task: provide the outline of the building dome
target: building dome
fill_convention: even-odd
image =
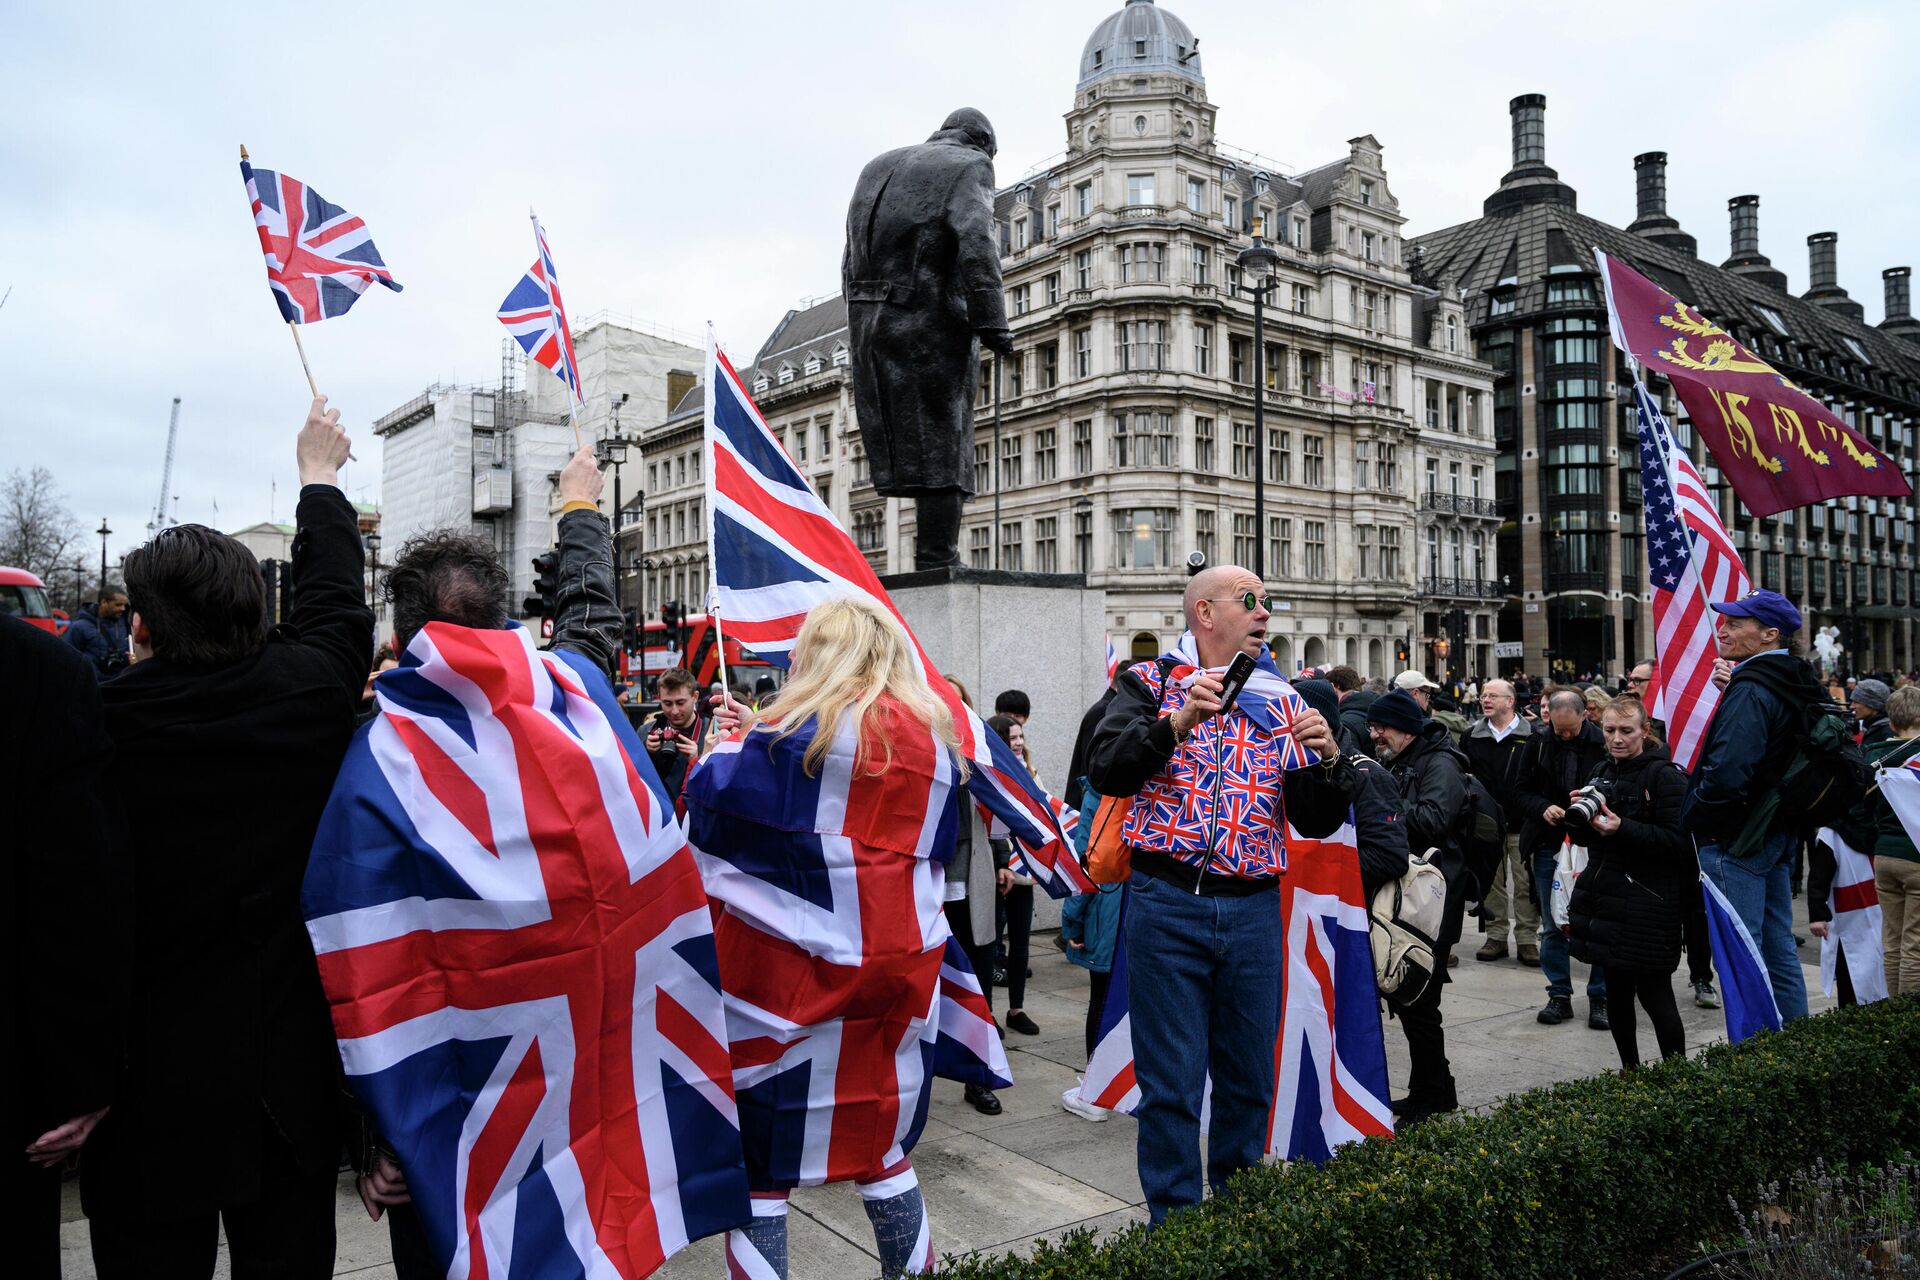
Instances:
[[[1148,0],[1129,0],[1124,8],[1099,23],[1083,48],[1078,88],[1082,88],[1111,75],[1170,71],[1200,84],[1204,84],[1196,38],[1182,20]]]

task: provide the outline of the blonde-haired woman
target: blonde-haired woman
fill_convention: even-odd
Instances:
[[[848,597],[812,609],[795,640],[788,682],[759,714],[730,699],[718,715],[728,735],[696,769],[687,783],[689,837],[716,911],[715,933],[754,1218],[751,1227],[728,1234],[729,1261],[744,1274],[786,1276],[786,1197],[794,1186],[854,1180],[873,1226],[884,1274],[919,1273],[934,1261],[925,1208],[909,1154],[924,1124],[946,929],[942,928],[943,865],[953,852],[957,812],[953,792],[967,776],[952,713],[919,672],[910,638],[895,617],[870,600]]]

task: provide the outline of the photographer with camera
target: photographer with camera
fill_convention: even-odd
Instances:
[[[711,718],[700,711],[697,681],[686,668],[673,668],[663,674],[657,683],[661,710],[643,724],[642,731],[645,748],[669,795],[678,803],[687,774],[707,737]]]
[[[1650,719],[1643,703],[1630,695],[1612,700],[1600,719],[1607,755],[1567,804],[1563,825],[1588,848],[1588,865],[1575,882],[1569,909],[1572,954],[1606,973],[1606,1005],[1613,1037],[1624,1067],[1638,1066],[1639,1058],[1633,1002],[1636,996],[1652,1022],[1662,1058],[1685,1054],[1685,1038],[1670,979],[1678,964],[1685,911],[1696,874],[1691,842],[1679,823],[1687,778],[1650,734]]]
[[[1515,812],[1523,816],[1520,846],[1531,862],[1535,900],[1544,916],[1549,902],[1557,855],[1567,834],[1563,821],[1570,795],[1585,782],[1606,754],[1601,729],[1587,720],[1585,696],[1575,689],[1559,689],[1546,696],[1546,718],[1550,732],[1535,732],[1516,777]],[[1550,920],[1542,920],[1540,962],[1548,983],[1548,1000],[1536,1016],[1541,1024],[1557,1025],[1573,1018],[1571,974],[1566,939]],[[1605,974],[1596,966],[1588,977],[1589,1028],[1608,1030]]]

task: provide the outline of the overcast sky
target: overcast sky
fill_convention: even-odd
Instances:
[[[958,105],[983,108],[999,130],[1002,185],[1061,151],[1083,41],[1115,4],[1025,0],[530,4],[152,5],[12,0],[0,13],[0,246],[0,467],[47,465],[89,529],[106,514],[116,555],[141,538],[157,497],[170,397],[185,400],[173,487],[179,518],[239,527],[293,506],[292,440],[307,398],[294,350],[268,292],[237,168],[237,144],[366,219],[404,294],[375,289],[348,316],[303,330],[317,377],[358,437],[349,494],[378,498],[380,448],[366,424],[434,382],[496,380],[502,335],[493,310],[532,257],[528,205],[542,214],[575,323],[604,309],[695,334],[709,318],[737,359],[750,356],[786,307],[836,290],[845,204],[860,164],[880,150],[922,139]],[[1376,134],[1411,235],[1472,218],[1509,164],[1508,98],[1546,93],[1548,157],[1591,215],[1621,226],[1633,218],[1632,156],[1654,148],[1670,152],[1670,209],[1713,261],[1727,256],[1727,197],[1760,193],[1762,249],[1804,291],[1808,233],[1838,231],[1841,282],[1878,322],[1883,266],[1919,263],[1920,4],[1877,3],[1701,5],[1406,2],[1254,4],[1183,0],[1168,6],[1195,30],[1223,141],[1305,169],[1344,156],[1348,137]]]

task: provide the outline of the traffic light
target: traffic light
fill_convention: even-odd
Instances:
[[[1395,641],[1396,647],[1396,662],[1404,670],[1409,660],[1409,651],[1407,641],[1400,639]]]
[[[551,617],[557,613],[558,579],[557,575],[558,561],[557,551],[549,551],[531,558],[536,575],[534,586],[535,594],[527,597],[523,602],[523,612],[530,616]]]
[[[681,628],[685,618],[685,607],[677,601],[667,601],[662,603],[660,611],[662,621],[666,630],[669,645],[677,651],[683,648],[681,640]]]
[[[640,637],[636,610],[629,608],[624,611],[623,622],[623,646],[630,651],[640,648]]]

